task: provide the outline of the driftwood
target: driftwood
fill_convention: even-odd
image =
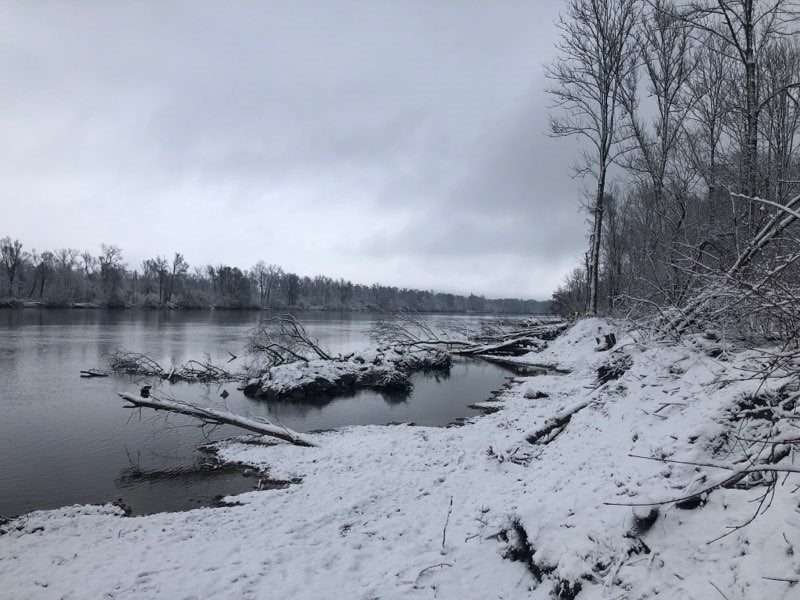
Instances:
[[[86,370],[80,370],[80,377],[85,378],[108,377],[108,374],[102,371],[95,369],[90,369]]]
[[[508,355],[517,356],[529,353],[534,350],[538,350],[544,343],[539,339],[525,335],[508,339],[499,342],[486,344],[476,344],[466,347],[450,350],[451,354],[468,356],[495,355]]]
[[[268,421],[254,418],[248,418],[226,411],[201,407],[190,403],[147,397],[138,396],[130,393],[120,393],[119,396],[124,400],[130,403],[129,408],[149,408],[182,414],[197,418],[204,424],[214,425],[227,424],[260,434],[277,438],[299,446],[318,446],[312,440],[287,428],[275,426]]]

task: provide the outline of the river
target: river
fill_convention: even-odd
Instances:
[[[80,369],[106,368],[109,355],[119,348],[147,353],[166,367],[208,355],[213,362],[224,363],[233,355],[240,357],[229,365],[233,370],[244,358],[244,339],[259,317],[255,311],[179,311],[46,309],[0,309],[0,516],[79,503],[83,504],[121,500],[136,514],[185,509],[212,504],[216,497],[251,490],[260,482],[231,469],[214,469],[211,456],[198,450],[204,443],[243,434],[235,428],[200,429],[191,418],[125,409],[116,393],[139,390],[144,380],[128,376],[89,379],[79,378]],[[438,427],[477,413],[467,405],[485,399],[512,374],[508,369],[486,362],[457,360],[448,378],[415,374],[413,392],[409,396],[383,395],[366,389],[346,397],[296,402],[251,400],[236,389],[236,384],[160,384],[159,392],[176,398],[261,417],[303,432],[354,425],[407,422]],[[367,332],[376,315],[361,313],[305,312],[296,315],[321,345],[334,352],[347,352],[371,346]]]

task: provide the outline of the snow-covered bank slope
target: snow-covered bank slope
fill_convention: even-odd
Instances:
[[[614,355],[624,371],[620,378],[598,387],[596,368],[610,360],[610,353],[593,351],[598,320],[585,320],[529,360],[571,369],[572,373],[521,379],[491,404],[504,408],[460,428],[357,427],[318,436],[319,448],[229,443],[220,449],[222,457],[268,468],[273,478],[302,478],[302,483],[283,490],[250,493],[236,498],[243,506],[121,519],[114,507],[80,507],[35,513],[8,525],[0,539],[0,596],[12,598],[506,598],[654,598],[796,598],[800,586],[776,579],[800,579],[800,518],[795,475],[777,487],[771,509],[753,524],[711,544],[706,544],[751,516],[764,489],[720,489],[711,493],[706,504],[690,511],[663,505],[649,530],[646,509],[639,509],[638,530],[633,507],[612,505],[678,498],[726,477],[726,471],[633,458],[630,454],[693,462],[721,461],[733,445],[720,436],[729,427],[725,413],[743,394],[756,388],[735,366],[749,362],[745,354],[711,359],[713,342],[692,339],[682,346],[641,348],[622,335]],[[566,415],[581,405],[561,430]]]

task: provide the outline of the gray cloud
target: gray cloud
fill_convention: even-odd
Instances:
[[[363,281],[498,295],[546,296],[584,248],[583,219],[577,209],[577,184],[568,178],[573,146],[546,137],[546,101],[541,65],[552,57],[558,1],[318,2],[295,0],[288,2],[207,2],[131,3],[99,1],[10,3],[1,24],[0,83],[5,91],[0,120],[0,231],[38,248],[66,246],[95,247],[102,241],[120,243],[132,265],[151,255],[182,251],[193,264],[225,262],[246,266],[262,258],[304,274],[322,273]]]

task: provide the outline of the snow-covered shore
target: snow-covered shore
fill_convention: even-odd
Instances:
[[[594,352],[594,332],[606,323],[587,318],[535,355],[517,359],[569,369],[571,374],[521,378],[487,405],[503,408],[456,428],[354,427],[314,436],[320,447],[306,448],[265,441],[264,446],[231,441],[218,448],[221,458],[261,467],[274,479],[303,479],[289,488],[237,495],[238,506],[127,518],[115,507],[74,507],[34,513],[0,527],[0,596],[11,598],[551,598],[798,598],[800,571],[800,518],[797,474],[778,484],[770,509],[750,525],[708,544],[751,516],[764,489],[716,489],[693,511],[663,504],[657,513],[628,505],[680,498],[726,477],[725,471],[633,457],[642,456],[689,462],[711,462],[733,451],[728,414],[742,397],[758,387],[740,368],[752,361],[747,352],[718,354],[722,344],[695,336],[678,345],[642,345],[623,334],[613,352]],[[598,386],[597,369],[613,355],[622,365],[619,378]],[[581,406],[560,429],[563,417]]]

